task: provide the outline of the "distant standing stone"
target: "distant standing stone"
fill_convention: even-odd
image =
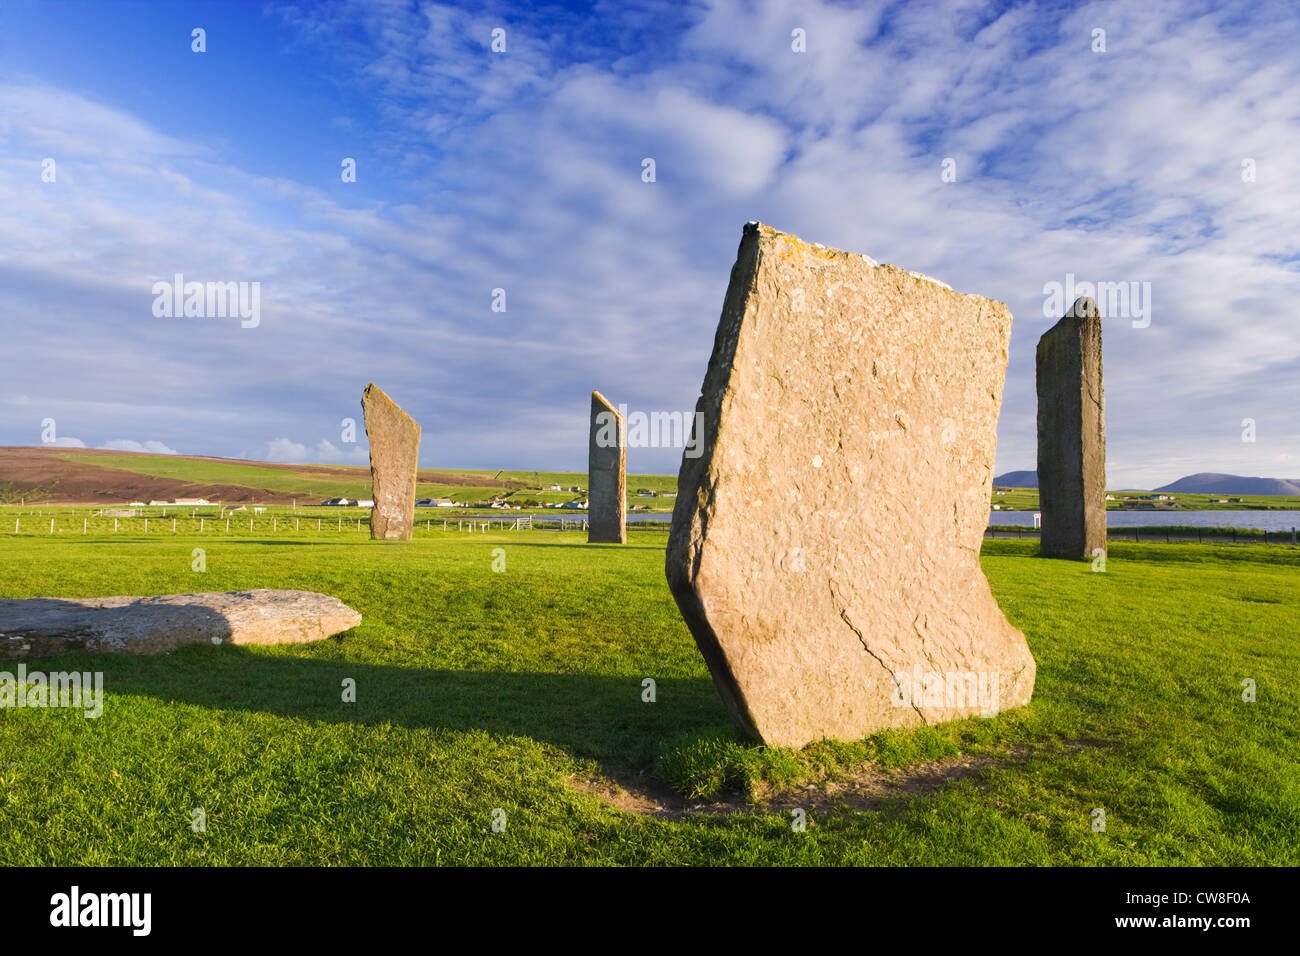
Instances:
[[[1054,557],[1089,558],[1107,548],[1105,431],[1102,362],[1101,322],[1095,301],[1087,297],[1078,299],[1064,317],[1038,340],[1036,359],[1038,452],[1037,470],[1041,515],[1041,554]]]
[[[987,716],[1029,702],[1037,669],[1022,633],[1005,620],[980,567],[979,554],[988,516],[998,423],[1012,318],[1005,304],[959,292],[933,279],[752,223],[743,232],[697,409],[703,420],[699,457],[683,457],[666,559],[669,586],[734,720],[745,733],[770,745],[799,747],[824,737],[854,741],[886,727],[928,724],[978,714]]]
[[[409,540],[412,536],[421,427],[380,389],[372,383],[366,386],[362,401],[365,427],[369,441],[374,506],[371,517],[371,538],[381,540]]]
[[[597,391],[593,391],[591,401],[589,447],[588,522],[590,543],[626,543],[626,488],[625,465],[626,423],[617,410]]]

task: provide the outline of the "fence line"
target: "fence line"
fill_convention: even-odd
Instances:
[[[510,531],[549,530],[559,526],[558,530],[587,530],[589,524],[585,519],[537,518],[533,515],[505,516],[463,515],[458,518],[441,519],[441,531],[448,532],[454,520],[457,531],[486,533],[490,530]],[[135,517],[142,523],[133,529],[126,518],[114,516],[111,534],[126,533],[158,534],[150,530],[150,517]],[[172,520],[170,533],[207,535],[206,515],[187,519],[199,527],[180,528],[176,516]],[[52,535],[75,530],[75,515],[71,515],[67,528],[59,527],[57,518],[50,518],[47,534]],[[370,518],[357,517],[354,527],[346,530],[360,532],[371,527]],[[20,516],[15,518],[13,534],[38,534],[39,532],[23,531]],[[300,535],[303,531],[300,518],[294,518],[293,533]],[[316,533],[327,533],[323,518],[317,518]],[[255,518],[250,516],[248,527],[249,534],[258,532]],[[81,532],[84,536],[89,534],[89,518],[83,517]],[[228,534],[232,533],[231,518],[226,516],[223,531]],[[424,531],[431,533],[436,532],[431,519],[426,519]],[[272,516],[272,534],[278,534],[278,516]],[[345,530],[341,516],[336,522],[336,531],[340,533]],[[413,530],[419,531],[417,519]],[[240,532],[237,527],[234,532],[237,536]]]
[[[1252,543],[1300,545],[1300,531],[1294,527],[1289,530],[1244,529],[1225,526],[1200,528],[1185,526],[1162,526],[1113,527],[1108,529],[1108,540],[1175,543]],[[432,518],[426,518],[424,529],[419,529],[417,518],[413,530],[431,534],[437,531],[450,532],[454,523],[456,532],[485,533],[491,530],[508,531],[535,530],[584,531],[589,529],[588,519],[530,515],[465,515],[441,518],[441,529],[436,528]],[[53,535],[75,531],[75,513],[49,518],[48,530],[39,524],[34,530],[24,530],[20,515],[16,516],[12,535]],[[1002,526],[986,527],[984,537],[991,539],[1041,539],[1041,529],[1024,526]],[[123,517],[113,514],[111,534],[139,532],[147,535],[158,533],[149,529],[150,516]],[[186,519],[199,527],[180,528],[177,517],[172,515],[171,533],[207,535],[206,516],[192,516]],[[629,515],[629,526],[643,529],[667,530],[668,522],[638,522]],[[370,526],[370,517],[356,517],[354,528],[358,533]],[[327,534],[324,518],[317,516],[316,534]],[[295,516],[291,533],[302,534],[301,518]],[[89,518],[83,515],[81,535],[89,535]],[[255,518],[250,516],[248,530],[250,534],[258,530]],[[93,517],[106,523],[110,515],[102,510]],[[272,515],[272,533],[278,535],[278,515]],[[232,533],[231,518],[227,514],[223,532]],[[335,531],[344,532],[343,519],[338,517]],[[60,517],[67,517],[67,527],[59,527]],[[133,529],[129,522],[139,520],[142,524]],[[109,533],[106,527],[95,533]]]
[[[1287,530],[1273,531],[1262,529],[1210,528],[1192,528],[1188,526],[1171,526],[1167,528],[1156,526],[1141,526],[1130,528],[1107,528],[1107,540],[1122,541],[1128,539],[1138,542],[1145,541],[1149,543],[1254,543],[1299,545],[1300,533],[1296,527]],[[1028,538],[1032,540],[1041,539],[1041,528],[1001,526],[986,528],[984,537],[993,539]]]

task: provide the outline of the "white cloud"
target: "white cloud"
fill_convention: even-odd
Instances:
[[[43,442],[43,444],[50,445],[57,447],[63,447],[86,448],[85,442],[77,438],[69,436],[61,436],[50,442]]]
[[[278,438],[267,442],[266,460],[271,462],[294,463],[305,463],[308,456],[307,446],[292,441],[286,438]]]
[[[323,438],[313,448],[287,438],[278,438],[267,442],[266,460],[271,462],[303,464],[308,463],[331,464],[368,464],[369,460],[368,446],[352,445],[343,450]]]
[[[102,449],[150,453],[154,454],[175,455],[180,453],[161,442],[154,440],[142,442],[124,439],[115,439],[98,446]]]
[[[322,439],[316,446],[317,462],[324,463],[357,464],[361,465],[369,463],[369,453],[368,446],[364,447],[356,444],[349,444],[346,449],[340,449],[329,441]]]

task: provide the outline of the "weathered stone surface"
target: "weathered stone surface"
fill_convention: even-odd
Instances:
[[[1041,551],[1042,555],[1075,558],[1094,557],[1098,548],[1103,554],[1107,546],[1104,405],[1101,344],[1101,320],[1094,300],[1080,297],[1059,322],[1039,339],[1036,356],[1038,452],[1038,481],[1041,515]]]
[[[309,591],[259,589],[239,592],[214,592],[146,597],[108,597],[79,599],[45,598],[0,601],[0,659],[36,658],[75,652],[97,653],[162,654],[187,644],[263,644],[296,643],[319,640],[359,625],[362,616],[334,597]]]
[[[593,391],[591,402],[589,444],[588,518],[589,543],[626,543],[626,478],[625,474],[626,424],[619,412],[597,391]]]
[[[381,540],[409,540],[412,536],[421,427],[380,389],[372,383],[366,386],[362,401],[365,427],[369,441],[374,506],[371,517],[371,538]]]
[[[738,727],[767,744],[797,746],[822,738],[857,739],[885,727],[931,723],[1025,704],[1031,696],[1036,666],[1021,633],[1006,621],[977,562],[987,520],[1011,318],[1005,304],[960,293],[926,277],[751,223],[743,233],[697,410],[705,416],[701,457],[683,459],[666,561],[669,585]]]

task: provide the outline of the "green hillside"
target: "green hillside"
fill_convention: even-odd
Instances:
[[[369,467],[332,465],[291,465],[194,457],[64,450],[51,455],[47,449],[10,449],[10,459],[0,461],[0,502],[48,503],[116,498],[122,501],[195,497],[205,488],[216,488],[206,496],[214,499],[311,503],[331,498],[365,499],[372,495]],[[533,507],[585,500],[588,481],[587,473],[453,469],[419,469],[416,495],[423,498],[446,498],[469,507],[500,499],[520,507]],[[672,475],[628,475],[629,504],[645,510],[672,510],[677,479]],[[13,481],[6,468],[16,473],[41,466],[40,479],[24,484]],[[637,497],[640,491],[655,492],[655,497]],[[66,463],[65,474],[58,473],[58,463]],[[164,487],[156,487],[155,480],[170,482]],[[93,488],[94,498],[86,498],[86,490]]]

